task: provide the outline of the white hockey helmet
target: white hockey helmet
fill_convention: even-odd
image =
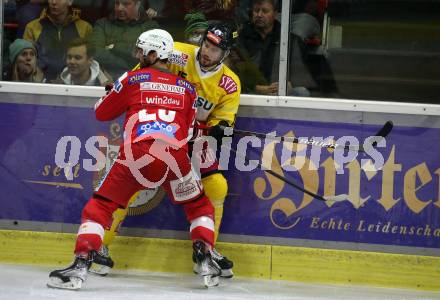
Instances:
[[[174,42],[172,37],[167,31],[160,29],[153,29],[144,32],[139,36],[136,43],[136,47],[142,49],[144,57],[147,56],[151,51],[155,51],[157,54],[159,59],[166,59],[170,56],[173,51]]]

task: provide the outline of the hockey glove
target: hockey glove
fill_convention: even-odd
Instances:
[[[105,85],[106,96],[107,95],[111,92],[111,91],[113,88],[114,84],[113,83],[109,83]]]
[[[193,135],[191,139],[190,138],[190,142],[193,142],[200,137],[208,135],[207,134],[207,132],[208,128],[205,122],[197,121],[196,119],[194,126]]]
[[[222,120],[216,125],[212,127],[211,128],[209,131],[209,135],[213,137],[217,140],[217,144],[219,148],[220,147],[222,142],[222,139],[225,135],[225,128],[223,127],[229,127],[229,125],[226,121]]]

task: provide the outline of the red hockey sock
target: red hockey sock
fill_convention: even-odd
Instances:
[[[91,198],[84,208],[82,214],[82,223],[79,228],[74,253],[77,255],[86,255],[93,250],[98,251],[101,247],[104,234],[104,229],[109,227],[111,225],[113,212],[120,206],[117,203],[109,201],[93,198]]]
[[[210,247],[214,247],[214,221],[213,216],[214,212],[214,208],[208,198],[204,195],[197,200],[184,204],[184,210],[186,214],[188,220],[191,224],[190,229],[190,235],[193,242],[197,240],[201,240]]]

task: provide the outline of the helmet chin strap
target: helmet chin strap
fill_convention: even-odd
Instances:
[[[230,53],[230,52],[229,48],[228,50],[224,50],[224,53],[222,58],[219,63],[219,64],[223,63],[226,58]]]

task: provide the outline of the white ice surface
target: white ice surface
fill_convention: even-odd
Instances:
[[[50,299],[71,300],[92,300],[101,299],[105,300],[124,299],[129,300],[148,299],[161,300],[165,299],[180,300],[210,300],[214,299],[223,300],[238,300],[246,299],[259,300],[294,299],[298,300],[311,299],[336,300],[372,300],[376,299],[393,300],[409,299],[414,300],[440,299],[440,293],[378,288],[318,285],[295,283],[283,281],[256,280],[237,278],[222,280],[219,286],[208,289],[202,287],[201,281],[196,275],[185,275],[139,272],[114,272],[106,277],[89,276],[87,282],[80,291],[72,291],[46,288],[46,283],[51,269],[46,267],[0,264],[0,300]]]

